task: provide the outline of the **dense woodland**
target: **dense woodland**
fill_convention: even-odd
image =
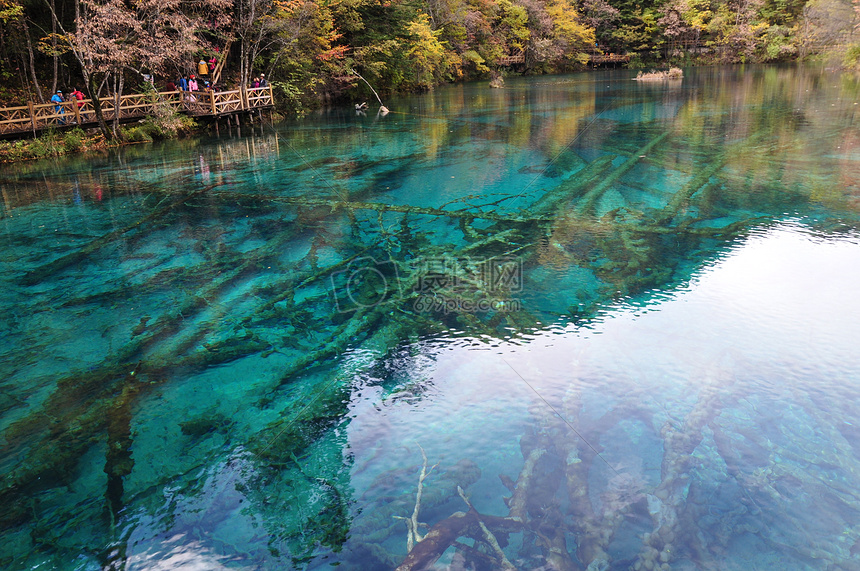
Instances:
[[[222,87],[246,84],[257,74],[265,71],[283,108],[296,111],[332,101],[369,97],[370,92],[357,73],[382,92],[427,90],[440,83],[508,73],[541,74],[581,69],[595,53],[628,53],[632,68],[673,64],[785,61],[827,53],[838,64],[854,67],[860,58],[860,36],[857,29],[860,0],[666,0],[0,0],[0,68],[3,102],[47,101],[55,90],[78,87],[91,97],[142,90],[144,73],[153,75],[159,88],[182,73],[195,73],[197,61],[215,56],[224,60]],[[525,61],[503,68],[503,56],[522,55]]]

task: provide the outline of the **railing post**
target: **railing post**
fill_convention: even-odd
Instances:
[[[246,86],[242,85],[240,89],[240,97],[242,110],[247,110],[248,106],[247,95],[247,90]]]
[[[34,136],[35,138],[37,129],[36,122],[34,105],[32,101],[28,101],[28,105],[31,122]]]
[[[213,115],[217,115],[216,108],[215,98],[215,94],[214,91],[210,91],[209,94],[210,95],[211,111]]]
[[[169,102],[174,111],[178,112],[183,109],[183,101],[184,93],[180,90],[175,91],[171,92],[171,97],[169,98]]]
[[[72,103],[75,117],[75,121],[78,126],[82,125],[81,124],[80,114],[79,109],[77,97],[72,100]]]

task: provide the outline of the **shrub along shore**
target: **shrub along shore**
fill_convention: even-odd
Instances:
[[[201,126],[192,118],[178,114],[171,114],[163,117],[147,117],[139,122],[121,127],[121,137],[109,142],[97,129],[84,130],[79,127],[63,131],[49,130],[34,138],[5,141],[0,141],[0,163],[7,163],[45,158],[86,151],[99,151],[125,144],[144,143],[187,136],[197,133]]]

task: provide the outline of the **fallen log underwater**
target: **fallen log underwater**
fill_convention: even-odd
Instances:
[[[129,428],[135,405],[179,374],[191,375],[224,363],[284,350],[290,359],[272,377],[254,387],[252,407],[265,407],[305,375],[339,366],[341,357],[350,347],[365,347],[381,360],[396,344],[431,330],[453,327],[477,336],[532,332],[546,315],[524,305],[515,311],[457,312],[446,314],[414,310],[423,269],[414,265],[416,257],[468,258],[476,263],[451,265],[444,276],[457,282],[458,290],[439,286],[431,292],[442,302],[460,300],[476,303],[491,292],[503,299],[514,296],[509,283],[501,286],[480,272],[480,265],[515,255],[526,271],[550,262],[592,273],[602,290],[581,301],[588,307],[687,279],[665,256],[665,242],[672,240],[684,251],[713,255],[723,243],[770,219],[748,219],[714,228],[704,226],[708,219],[684,211],[703,188],[717,188],[729,156],[720,156],[696,173],[657,210],[617,209],[598,217],[594,206],[646,156],[671,139],[668,131],[654,137],[619,166],[613,167],[614,154],[599,156],[520,212],[498,213],[479,205],[456,210],[370,202],[370,188],[351,194],[349,199],[243,194],[212,185],[193,192],[24,276],[24,285],[43,284],[97,256],[106,245],[134,237],[135,244],[147,244],[148,232],[131,232],[208,201],[256,205],[263,236],[270,225],[277,230],[255,247],[219,249],[202,238],[189,239],[205,251],[205,262],[196,263],[180,274],[134,274],[136,290],[155,293],[185,281],[189,290],[182,302],[152,319],[141,318],[140,326],[122,345],[94,367],[57,378],[51,395],[7,430],[3,453],[28,458],[2,477],[3,524],[19,526],[38,516],[24,496],[57,483],[57,474],[72,474],[77,463],[98,442],[108,442],[106,512],[114,521],[133,498],[122,483],[133,469],[134,433]],[[509,482],[508,515],[480,514],[463,494],[468,511],[454,512],[418,533],[422,487],[439,473],[425,470],[419,477],[419,496],[411,513],[396,514],[409,520],[374,530],[383,538],[407,536],[413,545],[397,569],[424,569],[453,547],[467,561],[500,569],[516,567],[504,550],[509,534],[529,535],[524,541],[548,568],[594,570],[613,565],[610,546],[627,513],[645,510],[653,517],[653,528],[632,565],[649,570],[671,564],[685,516],[683,491],[689,483],[689,457],[728,401],[716,390],[703,393],[679,429],[665,428],[664,472],[658,485],[624,484],[631,498],[617,500],[614,511],[592,506],[588,476],[596,454],[556,418],[535,411],[535,423],[553,435],[533,434],[523,442],[523,465],[516,482]],[[290,406],[260,429],[255,443],[246,443],[262,473],[297,469],[310,445],[342,422],[353,371],[331,373],[315,385],[310,406]],[[389,303],[354,307],[349,319],[339,318],[322,283],[364,256],[393,258],[404,294]],[[281,346],[268,327],[277,322],[287,332],[328,320],[324,341],[294,350]],[[341,227],[337,240],[320,230],[299,260],[280,261],[280,251],[304,239],[307,227]],[[97,294],[86,293],[65,302],[70,309],[122,298],[133,287]],[[787,476],[772,462],[769,474],[754,482],[741,473],[736,477],[747,488],[773,486],[768,480]],[[582,407],[578,394],[568,394],[564,405],[564,419],[576,424]],[[440,239],[425,228],[427,219],[451,219],[450,234]],[[337,514],[345,510],[338,485],[320,482]],[[567,506],[543,507],[545,497],[566,496]],[[736,454],[724,439],[719,442],[727,465]],[[621,416],[606,414],[604,429],[617,425]],[[319,543],[332,547],[344,538],[335,534]],[[453,478],[444,489],[453,499],[458,496]],[[261,512],[268,500],[251,495]],[[61,441],[55,436],[73,433],[75,438]],[[588,437],[599,449],[599,434]],[[845,553],[834,564],[850,562]],[[840,490],[854,507],[848,490]],[[330,252],[320,263],[320,251]],[[569,314],[563,307],[555,315]]]

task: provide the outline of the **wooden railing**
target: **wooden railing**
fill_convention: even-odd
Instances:
[[[589,61],[594,64],[599,63],[610,63],[629,62],[631,56],[628,54],[619,54],[611,53],[607,54],[603,53],[593,53],[589,55]]]
[[[509,66],[515,64],[521,64],[525,62],[525,56],[523,52],[519,52],[518,54],[510,55],[503,56],[498,59],[498,65],[503,66]]]
[[[108,97],[99,99],[105,121],[113,121],[117,115],[120,121],[153,115],[166,107],[195,116],[217,116],[273,107],[272,87],[265,87],[213,92],[188,92],[178,91],[125,95],[119,98]],[[96,121],[91,98],[80,101],[74,100],[58,103],[37,104],[29,102],[27,106],[0,108],[0,135],[40,131],[48,128],[75,125],[94,125]]]

